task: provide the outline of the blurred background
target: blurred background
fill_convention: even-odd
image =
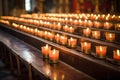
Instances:
[[[120,0],[0,0],[0,16],[2,15],[6,16],[4,15],[20,16],[18,15],[25,13],[31,13],[29,14],[34,13],[104,13],[109,14],[107,13],[116,14],[120,14]]]

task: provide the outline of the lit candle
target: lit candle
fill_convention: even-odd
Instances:
[[[92,37],[96,39],[100,39],[100,31],[92,31]]]
[[[115,30],[120,30],[120,23],[116,24],[115,25]]]
[[[100,58],[105,58],[107,50],[107,46],[96,46],[96,55]]]
[[[74,29],[75,30],[73,27],[69,27],[68,30],[68,32],[73,33],[74,33]]]
[[[57,30],[61,30],[62,27],[60,23],[58,23],[56,27]]]
[[[114,50],[113,53],[113,57],[114,61],[116,61],[120,66],[120,50],[118,49],[116,50]]]
[[[38,35],[39,37],[43,37],[43,31],[39,30],[38,31]]]
[[[34,34],[37,35],[38,35],[38,29],[36,27],[34,30]]]
[[[26,31],[29,33],[30,29],[31,28],[27,27]]]
[[[80,19],[78,22],[80,26],[83,26],[83,21]]]
[[[48,39],[48,32],[46,31],[44,31],[44,35],[45,39]]]
[[[30,28],[30,33],[33,34],[34,34],[34,29],[32,28]]]
[[[72,36],[69,40],[68,38],[68,46],[72,48],[75,48],[77,43],[77,39],[73,39]]]
[[[54,49],[50,51],[49,52],[49,58],[51,63],[58,63],[59,57],[59,50]]]
[[[111,29],[113,25],[113,24],[109,22],[105,22],[104,25],[104,29]]]
[[[89,42],[81,42],[81,52],[82,50],[85,54],[89,54],[91,51],[91,43]]]
[[[23,27],[23,31],[26,32],[26,28],[28,27],[24,26]]]
[[[99,28],[102,26],[102,23],[101,23],[97,21],[94,22],[94,27]]]
[[[90,21],[90,19],[87,23],[88,28],[89,27],[92,27],[93,26],[93,22]]]
[[[63,25],[63,30],[67,32],[69,28],[66,24],[64,27]]]
[[[62,45],[66,45],[67,41],[67,37],[65,36],[60,36],[60,42]]]
[[[51,46],[47,46],[49,45],[47,43],[46,46],[41,47],[42,52],[43,56],[43,58],[49,58],[49,51],[51,50]]]
[[[54,33],[50,32],[48,32],[48,37],[50,41],[52,41],[54,37]]]
[[[83,20],[83,24],[85,28],[86,27],[88,22],[87,21],[86,19],[84,22]]]
[[[83,34],[88,37],[90,36],[91,32],[92,31],[88,28],[84,29],[83,30]]]
[[[55,36],[55,40],[58,44],[59,43],[60,37],[59,33],[58,35],[57,33]]]
[[[105,34],[106,40],[110,41],[108,42],[113,42],[115,39],[115,33],[107,32]]]

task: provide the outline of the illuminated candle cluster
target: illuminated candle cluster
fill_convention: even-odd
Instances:
[[[8,16],[2,16],[1,18],[5,20],[0,20],[0,22],[5,24],[10,25],[10,24],[9,20],[14,21],[10,27],[12,27],[18,30],[28,33],[49,41],[54,42],[60,45],[66,46],[66,47],[75,49],[77,45],[81,47],[80,49],[83,53],[88,54],[90,54],[92,51],[92,47],[96,48],[95,49],[95,53],[100,59],[105,58],[107,54],[107,50],[108,46],[105,45],[105,46],[99,44],[98,46],[92,46],[92,41],[90,42],[86,40],[81,42],[80,41],[81,45],[77,44],[79,38],[75,36],[70,35],[68,33],[70,33],[74,35],[75,35],[75,30],[81,33],[82,36],[86,38],[90,38],[99,40],[103,40],[109,42],[113,42],[117,40],[116,37],[117,36],[115,32],[111,30],[120,30],[120,25],[119,23],[115,23],[112,21],[120,21],[120,16],[107,14],[108,15],[102,14],[86,14],[82,13],[82,14],[45,14],[36,15],[38,14],[31,14],[33,15],[27,14],[22,14],[20,18],[16,17]],[[42,47],[41,46],[42,53],[44,58],[50,59],[53,63],[56,63],[59,57],[59,51],[55,49],[51,50],[51,46],[47,45]],[[120,50],[114,50],[113,53],[113,59],[118,62],[120,62]],[[33,25],[35,27],[30,26],[22,25],[20,23],[25,23]],[[61,31],[66,31],[63,33],[65,34],[61,33]],[[15,21],[18,22],[18,23],[15,23]],[[67,33],[65,33],[65,32],[69,32]],[[111,31],[108,31],[109,30]]]
[[[44,60],[45,59],[49,59],[50,63],[58,63],[59,57],[59,50],[55,49],[52,50],[51,47],[51,45],[50,47],[47,43],[45,46],[41,47],[41,51],[43,55]]]
[[[70,33],[74,33],[75,28],[71,26],[70,28],[68,25],[64,25],[66,26],[63,26],[63,30]]]

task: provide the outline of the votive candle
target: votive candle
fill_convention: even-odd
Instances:
[[[49,58],[49,51],[51,50],[51,46],[47,46],[49,45],[47,43],[46,46],[41,47],[42,52],[43,56],[43,58]]]
[[[59,57],[59,50],[53,49],[54,50],[50,50],[49,53],[49,58],[51,63],[58,63]]]
[[[116,50],[114,50],[113,53],[113,57],[114,61],[116,61],[119,65],[120,63],[120,50],[118,49]]]
[[[107,50],[107,46],[96,46],[96,55],[100,58],[105,58]]]
[[[105,36],[107,41],[112,42],[115,40],[115,33],[107,32],[106,31]]]
[[[91,43],[89,42],[81,42],[81,49],[85,54],[89,54],[91,51]]]
[[[68,39],[68,46],[72,48],[75,48],[77,43],[77,39],[75,39],[71,37],[72,38]]]
[[[92,37],[96,39],[100,39],[100,31],[92,31]]]
[[[90,36],[91,32],[92,31],[88,28],[84,29],[83,30],[83,34],[88,37]]]

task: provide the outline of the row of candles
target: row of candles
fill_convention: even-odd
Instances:
[[[66,24],[70,24],[82,26],[87,27],[93,27],[97,28],[110,29],[120,30],[120,23],[116,23],[108,22],[108,21],[106,22],[94,21],[89,20],[85,19],[87,20],[75,19],[69,18],[71,19],[65,18],[57,18],[45,17],[41,17],[38,19],[29,19],[14,17],[7,16],[3,17],[5,16],[1,17],[1,18],[6,19],[18,21],[32,24],[39,26],[49,27],[53,29],[56,29],[61,30],[62,26],[62,25]]]
[[[16,28],[29,33],[37,35],[41,37],[45,37],[45,39],[48,39],[52,41],[55,37],[56,39],[56,34],[55,36],[54,32],[52,32],[41,30],[36,29],[38,28],[33,28],[21,25],[19,25],[15,23],[11,24]],[[100,39],[101,37],[101,32],[98,30],[93,30],[93,32],[90,28],[87,28],[83,29],[83,35],[87,37],[91,37],[92,34],[92,38],[96,39]],[[105,33],[105,37],[107,41],[112,42],[115,40],[115,33],[111,32],[105,32],[104,35]],[[69,29],[68,26],[64,26],[64,31],[69,31],[67,32],[73,33],[74,31],[74,29],[70,27]],[[58,37],[58,34],[57,35]]]
[[[57,33],[56,34],[52,32],[47,31],[39,30],[36,28],[34,29],[26,26],[15,24],[17,23],[14,23],[12,24],[13,28],[18,29],[25,32],[40,36],[41,37],[45,37],[43,38],[47,39],[51,41],[54,41],[55,40],[58,44],[67,45],[69,46],[67,47],[74,48],[76,47],[78,42],[77,43],[77,39],[70,37],[68,40],[68,37],[64,35],[61,35]],[[107,46],[97,45],[99,46],[95,46],[96,52],[95,52],[98,57],[101,58],[105,58],[107,53]],[[81,43],[80,47],[81,45],[81,49],[80,49],[83,53],[88,54],[92,53],[91,52],[91,42],[85,42],[87,41],[83,42],[79,42]],[[118,49],[116,50],[114,50],[113,53],[113,59],[118,62],[120,62],[120,50]],[[58,60],[54,61],[52,61],[56,63],[57,61]],[[57,50],[53,50],[54,52]],[[57,51],[58,53],[60,52],[58,51]],[[98,37],[97,35],[96,37]]]
[[[59,57],[59,50],[54,49],[52,50],[51,51],[51,46],[47,46],[49,45],[47,43],[46,45],[41,47],[42,55],[43,55],[43,59],[48,59],[52,62],[50,63],[58,63]],[[101,57],[101,59],[106,57],[107,50],[107,46],[96,46],[96,54],[100,59]],[[90,54],[91,50],[90,52],[91,48],[91,43],[85,42],[80,43],[82,44],[81,47],[82,51],[87,54]],[[116,50],[114,50],[113,53],[113,58],[115,62],[118,62],[116,63],[120,65],[120,50],[118,49]]]
[[[54,41],[55,39],[56,43],[63,45],[66,45],[71,48],[75,48],[77,45],[77,39],[72,37],[71,36],[68,40],[68,37],[64,35],[61,35],[57,33],[56,34],[52,32],[46,31],[41,31],[43,30],[40,31],[36,29],[33,30],[35,34],[37,31],[38,35],[38,36],[43,37],[48,40],[53,41]],[[98,57],[101,58],[105,58],[107,53],[107,46],[97,45],[99,46],[95,46],[96,52],[95,52]],[[91,52],[91,46],[92,48],[91,44],[92,46],[91,42],[85,42],[87,41],[83,42],[79,42],[81,43],[80,47],[81,45],[81,49],[80,49],[83,53],[88,54],[92,53]],[[120,60],[120,50],[114,50],[113,52],[113,56],[114,60],[119,62]],[[14,25],[13,26],[17,25],[14,23],[13,23]],[[113,38],[110,38],[110,42],[112,39]],[[30,28],[29,30],[31,31]],[[97,35],[96,37],[98,37]],[[32,33],[33,35],[33,32]]]
[[[56,14],[58,13],[54,14],[53,13],[51,14],[52,13],[49,13],[45,14],[21,14],[21,17],[26,18],[31,18],[38,19],[38,17],[42,16],[43,18],[43,16],[47,17],[51,17],[64,18],[66,17],[69,18],[79,19],[77,18],[82,19],[96,20],[102,20],[109,21],[107,20],[112,21],[114,20],[119,21],[120,20],[120,16],[118,15],[112,14],[114,15],[108,14],[92,14],[86,13],[88,14],[83,13],[77,14]]]
[[[82,29],[84,30],[82,31],[84,36],[89,37],[91,37],[92,34],[92,38],[99,39],[100,39],[101,35],[101,31],[97,30],[92,31],[90,28],[84,28],[86,29]],[[115,33],[111,32],[105,32],[105,37],[107,41],[112,42],[115,40]],[[64,25],[66,26],[63,26],[63,30],[70,33],[74,33],[75,29],[76,28],[71,26],[69,27],[68,25]],[[33,28],[31,28],[24,26],[23,27],[21,24],[20,29],[24,29],[22,30],[24,31],[28,30],[29,33],[31,31],[33,34],[34,30]],[[60,30],[61,29],[61,25],[59,22],[57,26],[56,24],[53,28]],[[50,24],[46,25],[48,24],[44,25],[44,26],[48,26],[49,28]],[[41,37],[43,33],[41,31]],[[3,20],[2,19],[2,21],[3,21]],[[4,22],[5,22],[5,21],[4,20]],[[8,22],[8,21],[7,20],[7,22]],[[29,29],[30,29],[30,30],[29,31]],[[35,30],[35,31],[36,31],[37,30]],[[52,33],[52,35],[53,35],[53,34]]]
[[[0,22],[6,24],[6,25],[10,25],[10,22],[6,20],[2,20],[1,18]]]

